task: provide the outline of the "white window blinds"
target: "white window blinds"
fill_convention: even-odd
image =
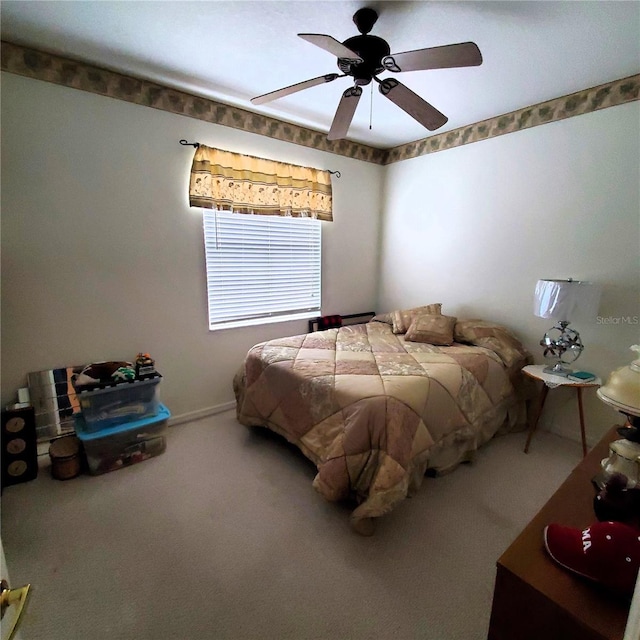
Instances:
[[[296,218],[262,215],[243,215],[203,208],[209,318],[209,329],[227,328],[283,320],[314,317],[319,315],[321,307],[321,221],[309,218]]]

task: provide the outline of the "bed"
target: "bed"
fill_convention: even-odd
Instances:
[[[532,393],[531,387],[521,374],[521,367],[532,362],[531,355],[506,327],[482,320],[463,320],[441,314],[440,303],[376,316],[369,322],[265,341],[251,348],[233,381],[238,421],[244,425],[265,427],[285,437],[318,467],[313,487],[329,501],[351,500],[356,506],[351,515],[351,526],[361,534],[372,534],[375,519],[387,513],[419,488],[427,470],[439,475],[453,470],[462,462],[471,460],[475,451],[494,436],[526,425],[526,403]]]

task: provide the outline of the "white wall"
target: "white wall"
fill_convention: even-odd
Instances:
[[[640,325],[622,323],[626,318],[640,315],[640,103],[635,102],[391,165],[386,175],[381,255],[381,271],[378,310],[383,311],[432,302],[443,302],[443,313],[464,318],[477,317],[493,320],[511,327],[541,363],[542,355],[538,341],[553,323],[532,315],[534,285],[539,278],[568,278],[592,280],[605,286],[599,313],[602,319],[584,318],[573,323],[587,347],[576,364],[606,378],[611,370],[630,362],[633,355],[628,346],[640,341]],[[551,393],[540,424],[574,438],[579,437],[575,392],[563,389]],[[587,431],[593,442],[620,417],[587,390],[585,397]]]
[[[232,378],[248,348],[257,342],[279,336],[306,332],[306,321],[271,324],[262,327],[210,332],[208,328],[201,211],[187,206],[187,183],[194,148],[178,146],[181,137],[230,150],[298,164],[340,170],[343,178],[334,180],[334,223],[323,223],[323,313],[363,312],[375,308],[378,238],[383,167],[88,93],[2,73],[2,405],[15,400],[16,389],[26,384],[26,374],[30,371],[108,359],[133,359],[138,351],[150,351],[164,377],[161,397],[175,416],[202,411],[233,400]]]
[[[531,313],[533,287],[538,277],[570,277],[596,280],[605,286],[600,315],[610,323],[589,319],[575,323],[587,346],[578,364],[603,376],[632,359],[628,346],[640,341],[640,326],[620,323],[622,318],[639,315],[640,159],[639,102],[632,103],[384,167],[374,165],[91,94],[2,73],[2,403],[12,402],[28,371],[104,359],[132,358],[140,350],[152,352],[163,375],[162,398],[176,416],[202,411],[233,400],[231,380],[247,349],[260,340],[306,331],[305,321],[218,332],[207,331],[201,212],[187,206],[186,187],[193,149],[177,145],[180,138],[283,161],[341,170],[343,177],[334,181],[335,223],[323,223],[323,313],[342,313],[399,308],[441,300],[446,314],[493,319],[512,327],[541,363],[540,337],[551,324]],[[575,394],[561,390],[550,394],[542,425],[577,438]],[[592,441],[618,417],[587,391],[587,428]],[[380,211],[385,211],[380,234]]]

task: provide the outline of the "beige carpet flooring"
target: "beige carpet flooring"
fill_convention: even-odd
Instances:
[[[53,480],[45,467],[35,481],[6,488],[2,496],[2,538],[13,585],[32,582],[32,594],[21,630],[24,640],[88,640],[311,639],[478,640],[487,638],[496,560],[581,459],[580,445],[543,431],[536,434],[528,455],[523,454],[524,432],[500,437],[485,446],[474,461],[441,478],[426,478],[418,494],[379,521],[374,537],[360,537],[348,527],[348,507],[327,503],[311,487],[315,467],[284,441],[263,429],[250,430],[238,424],[232,411],[169,429],[167,451],[160,456],[102,476],[82,476],[66,481]]]

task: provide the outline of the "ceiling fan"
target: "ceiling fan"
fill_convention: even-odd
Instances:
[[[258,105],[340,78],[350,76],[354,79],[354,85],[343,92],[328,135],[328,140],[337,140],[346,136],[362,93],[362,87],[373,80],[378,83],[380,93],[402,109],[430,131],[436,130],[447,122],[448,118],[434,107],[393,77],[381,79],[377,76],[386,70],[395,73],[409,71],[474,66],[482,64],[482,54],[475,43],[467,42],[391,54],[389,44],[380,37],[368,34],[379,17],[376,11],[367,7],[357,10],[352,19],[361,35],[352,37],[341,43],[329,35],[317,34],[297,34],[302,38],[338,57],[337,63],[342,75],[331,73],[301,82],[251,99],[252,103]]]

